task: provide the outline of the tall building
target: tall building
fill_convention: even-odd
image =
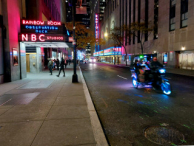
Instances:
[[[79,5],[79,1],[77,0],[75,0],[76,5],[76,9],[75,20],[76,22],[80,22],[86,26],[88,29],[90,26],[90,2],[92,1],[88,0],[82,0],[82,4],[81,8]],[[66,22],[71,22],[73,21],[72,16],[72,0],[66,0],[66,12],[67,16],[65,17],[67,17]],[[88,43],[88,46],[82,50],[77,50],[80,52],[77,54],[83,54],[87,55],[84,57],[88,56],[91,56],[90,46]],[[78,58],[79,60],[79,55]],[[83,53],[84,52],[86,53]]]
[[[194,40],[192,33],[194,24],[193,22],[194,20],[192,6],[194,5],[194,1],[184,0],[166,0],[168,1],[160,0],[147,0],[143,1],[139,0],[107,0],[106,3],[105,13],[103,21],[100,27],[101,37],[105,37],[104,36],[105,31],[107,34],[111,33],[110,30],[116,26],[129,25],[134,22],[140,22],[151,23],[155,25],[155,27],[151,35],[145,35],[144,53],[156,53],[159,61],[165,63],[170,67],[176,67],[186,69],[194,69],[194,49],[192,48]],[[134,55],[141,54],[139,38],[132,36],[124,43],[127,50],[129,65],[131,62],[131,57]],[[122,47],[122,54],[117,56],[118,63],[124,63],[125,52]],[[112,52],[112,55],[107,55],[101,54],[102,58],[107,61],[111,61],[114,56]],[[101,51],[105,50],[110,47],[111,41],[108,41],[106,45],[101,46]]]
[[[84,11],[82,11],[78,9],[77,8],[80,8],[77,5],[78,1],[75,0],[76,6],[76,8],[77,11],[75,15],[75,21],[80,22],[81,22],[85,25],[87,26],[85,27],[89,27],[90,23],[90,0],[82,0],[82,5],[80,9],[84,9]],[[66,0],[66,22],[72,22],[72,0]]]
[[[104,12],[105,12],[106,0],[93,0],[92,2],[91,0],[90,7],[91,5],[91,9],[90,13],[91,11],[90,19],[91,23],[90,24],[91,29],[94,30],[96,37],[97,38],[101,36],[101,31],[100,33],[102,22],[103,24]],[[95,52],[100,51],[100,46],[96,45],[97,46],[92,46],[92,48],[91,53],[93,54]]]
[[[0,64],[0,83],[4,82],[8,82],[18,80],[26,77],[27,72],[39,72],[44,69],[47,64],[47,58],[51,58],[55,59],[64,56],[68,56],[68,50],[69,46],[65,42],[66,37],[61,35],[63,28],[62,24],[65,20],[65,13],[63,13],[65,10],[65,0],[0,0]],[[63,40],[63,41],[58,40],[60,39]]]

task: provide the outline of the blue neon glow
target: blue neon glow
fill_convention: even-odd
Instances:
[[[68,37],[70,35],[68,29],[67,32]]]
[[[167,82],[163,83],[162,82],[161,88],[164,94],[169,95],[171,94],[171,88],[169,83]]]
[[[171,91],[166,91],[168,92],[164,91],[163,90],[164,94],[169,95],[171,94]]]
[[[55,26],[31,26],[27,25],[26,24],[25,29],[31,29],[35,30],[35,33],[48,33],[48,30],[58,30],[59,28]]]
[[[133,86],[136,87],[137,86],[137,82],[134,78],[133,80],[132,83],[133,81]]]
[[[166,72],[166,70],[164,69],[159,69],[159,73],[161,73],[161,74]]]

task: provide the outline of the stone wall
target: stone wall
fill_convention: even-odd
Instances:
[[[189,51],[194,51],[194,34],[193,36],[194,30],[194,12],[193,14],[194,1],[189,1],[188,14],[188,26],[184,28],[180,28],[180,23],[181,15],[180,17],[181,0],[176,0],[175,29],[174,31],[169,31],[169,18],[170,2],[168,1],[163,0],[159,0],[158,24],[158,39],[152,39],[154,38],[153,33],[149,36],[148,41],[145,43],[144,48],[144,53],[152,53],[157,52],[159,61],[162,61],[162,53],[167,52],[168,54],[168,65],[172,67],[178,66],[177,65],[178,56],[177,54],[178,52]],[[109,34],[110,30],[113,21],[115,22],[115,26],[120,26],[120,22],[126,24],[125,15],[127,10],[127,24],[129,24],[129,17],[131,17],[131,22],[133,22],[133,0],[131,1],[132,7],[131,12],[131,16],[129,16],[129,4],[126,11],[126,9],[125,5],[120,10],[120,6],[117,6],[117,8],[109,14],[109,16],[104,19],[102,23],[101,30],[104,33],[107,29]],[[130,44],[132,45],[127,44],[125,47],[127,48],[127,53],[130,54],[141,54],[140,44],[138,43],[137,42],[137,38],[135,38],[135,44]],[[149,0],[149,13],[148,18],[149,16],[149,22],[153,23],[154,19],[154,0]],[[145,20],[145,1],[141,1],[141,21]],[[136,1],[135,19],[136,17],[135,22],[139,21],[138,20],[138,1]],[[110,47],[111,41],[108,41],[108,43],[100,48],[104,49]],[[123,16],[121,16],[121,22],[120,19],[120,12],[123,13],[123,9],[125,10],[124,13],[124,19],[123,21]],[[120,2],[125,3],[126,0],[121,0]],[[106,12],[109,9],[105,9]]]

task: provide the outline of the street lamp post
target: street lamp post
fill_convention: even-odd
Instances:
[[[116,46],[115,45],[113,49],[114,53],[114,66],[116,62],[115,54],[115,50]]]
[[[77,65],[76,61],[77,55],[76,50],[76,46],[75,31],[75,11],[76,11],[75,7],[76,9],[75,4],[75,0],[72,0],[72,11],[73,25],[73,37],[74,43],[73,41],[74,51],[74,73],[72,77],[72,83],[78,83],[78,77],[76,73],[76,65]]]

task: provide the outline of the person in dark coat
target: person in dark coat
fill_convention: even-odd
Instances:
[[[63,77],[65,77],[64,64],[64,60],[65,59],[61,58],[60,67],[59,74],[55,76],[59,77],[60,75],[61,70],[62,70],[64,74]]]
[[[67,61],[68,61],[65,57],[64,63],[65,67],[65,69],[68,63]]]
[[[56,60],[57,70],[59,70],[59,60],[58,59]]]
[[[153,72],[154,79],[152,85],[154,89],[157,87],[158,73],[155,71],[159,68],[164,66],[157,60],[157,57],[154,57],[152,61],[150,67],[151,65],[151,69]]]
[[[163,66],[157,59],[157,57],[154,57],[151,63],[151,68],[154,68],[155,69],[159,67],[163,67]]]
[[[52,71],[53,63],[52,59],[49,58],[48,61],[49,59],[48,66],[50,72],[50,75],[52,75]]]

